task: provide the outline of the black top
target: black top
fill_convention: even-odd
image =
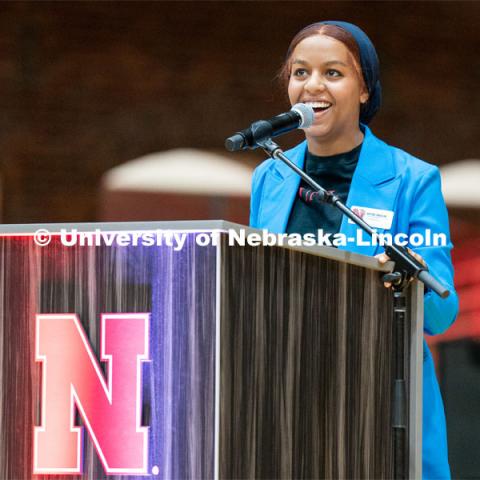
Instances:
[[[307,151],[304,171],[327,191],[334,191],[344,205],[347,199],[352,179],[358,160],[362,144],[348,152],[324,157],[314,155]],[[316,199],[309,201],[304,200],[300,195],[300,189],[312,189],[302,178],[300,185],[299,192],[294,202],[286,229],[286,233],[317,233],[317,229],[322,229],[324,233],[336,233],[340,230],[342,218],[342,212],[331,205],[321,202]]]

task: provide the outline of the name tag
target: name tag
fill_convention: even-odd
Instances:
[[[394,213],[393,211],[377,209],[373,208],[358,206],[352,206],[351,208],[354,213],[364,220],[367,224],[373,228],[390,229],[392,224]],[[351,223],[355,223],[349,219],[348,222]]]

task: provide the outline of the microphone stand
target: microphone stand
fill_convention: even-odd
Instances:
[[[383,276],[384,282],[391,282],[394,288],[401,289],[408,285],[409,281],[413,278],[417,278],[424,283],[427,288],[432,290],[442,298],[449,297],[450,291],[442,285],[428,272],[428,268],[417,260],[409,253],[407,248],[402,246],[393,244],[385,246],[385,252],[395,263],[395,267],[394,271]],[[319,194],[319,199],[336,207],[363,230],[371,236],[374,236],[376,232],[361,218],[357,215],[348,207],[341,202],[340,198],[333,193],[329,192],[324,189],[302,170],[286,157],[284,153],[278,145],[269,138],[257,141],[258,144],[271,158],[281,160],[293,170]]]
[[[428,268],[415,259],[405,247],[393,244],[385,246],[385,253],[395,262],[394,271],[383,275],[381,280],[392,283],[393,291],[393,314],[394,362],[394,376],[392,396],[392,420],[394,455],[394,479],[408,479],[409,463],[407,453],[407,428],[408,402],[406,373],[408,369],[407,364],[407,327],[408,323],[406,303],[406,290],[412,278],[416,278],[444,299],[451,293],[428,272]],[[302,170],[289,160],[279,146],[267,135],[258,134],[255,139],[257,145],[261,147],[271,158],[281,160],[294,171],[319,194],[321,200],[334,206],[372,237],[376,232],[348,207],[342,203],[339,197],[323,188]]]

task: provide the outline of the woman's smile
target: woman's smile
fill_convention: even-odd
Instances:
[[[322,118],[325,113],[329,112],[333,105],[332,101],[324,100],[302,100],[302,104],[303,103],[312,107],[315,114],[314,118],[314,122]]]

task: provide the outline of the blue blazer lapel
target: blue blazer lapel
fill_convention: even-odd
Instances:
[[[385,210],[395,211],[401,178],[397,176],[391,147],[375,137],[368,128],[364,127],[366,132],[357,167],[354,173],[346,206],[360,206]],[[372,255],[383,250],[379,246],[375,246],[370,240],[368,234],[362,232],[362,238],[367,245],[360,245],[356,242],[349,241],[347,246],[339,247],[343,249],[366,255]],[[348,238],[358,238],[357,225],[349,223],[347,217],[343,216],[340,232]],[[376,228],[377,233],[383,233],[385,229],[381,228]],[[394,214],[392,229],[396,219]]]
[[[281,233],[285,232],[292,207],[299,188],[300,180],[300,176],[298,175],[280,160],[276,160],[272,167],[266,174],[263,190],[265,192],[262,201],[262,208],[260,213],[261,219],[260,223],[274,233]],[[306,140],[291,150],[286,152],[287,157],[300,168],[303,168],[306,149],[307,147]]]

